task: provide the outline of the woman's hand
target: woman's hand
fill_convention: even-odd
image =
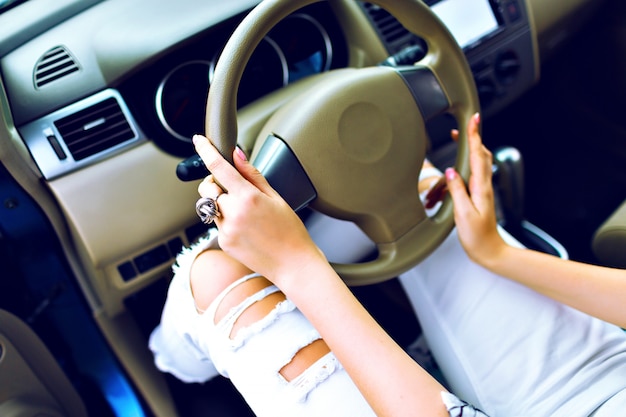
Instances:
[[[236,148],[233,155],[234,166],[230,165],[219,153],[206,137],[196,135],[193,139],[196,150],[211,173],[199,186],[200,196],[213,198],[219,195],[218,204],[220,216],[215,219],[219,232],[219,244],[223,250],[249,268],[271,280],[287,275],[292,275],[309,262],[324,259],[323,255],[314,244],[300,219],[291,208],[269,184],[259,171],[247,161],[245,155],[240,149]]]
[[[482,265],[498,254],[501,249],[506,245],[498,233],[494,202],[494,196],[492,184],[492,153],[483,146],[479,131],[480,115],[476,114],[470,120],[467,127],[470,164],[469,192],[459,174],[452,168],[448,168],[445,173],[447,180],[448,189],[454,202],[454,215],[459,238],[463,247],[471,259]],[[457,140],[458,131],[453,132],[453,138]]]

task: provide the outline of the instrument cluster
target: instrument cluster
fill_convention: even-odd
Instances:
[[[345,46],[338,46],[339,38],[326,21],[320,21],[320,17],[302,10],[290,16],[282,21],[267,34],[254,51],[244,71],[239,88],[237,102],[240,108],[268,94],[304,77],[327,71],[341,64],[334,53]],[[152,123],[148,127],[156,143],[176,154],[182,154],[176,149],[190,149],[191,138],[194,134],[204,132],[206,101],[221,48],[215,48],[207,54],[207,43],[194,44],[193,51],[202,50],[202,53],[174,52],[163,60],[159,77],[153,81],[153,106],[151,112]]]

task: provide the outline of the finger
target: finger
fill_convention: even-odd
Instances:
[[[448,168],[445,172],[445,176],[447,183],[447,189],[450,194],[454,204],[455,219],[457,219],[457,224],[459,218],[465,217],[464,213],[476,210],[470,197],[462,177],[458,174],[454,168]]]
[[[240,174],[235,167],[226,160],[206,137],[199,135],[194,135],[193,140],[196,151],[201,158],[209,172],[211,172],[216,183],[220,185],[225,192],[230,191],[233,187],[238,188],[247,186],[247,182]]]
[[[454,168],[447,168],[445,172],[445,177],[446,181],[447,189],[451,196],[455,205],[463,205],[467,203],[471,203],[469,198],[469,194],[462,178],[457,172]]]
[[[475,163],[481,164],[480,160],[483,146],[482,141],[479,130],[480,117],[477,112],[468,122],[467,130],[468,140],[468,145],[470,153],[470,163],[474,162]]]
[[[492,173],[492,156],[490,151],[483,145],[479,130],[480,118],[478,113],[472,117],[468,123],[468,143],[470,155],[470,166],[471,174],[469,183],[470,195],[476,206],[480,211],[493,203],[491,183]]]
[[[450,133],[452,139],[456,142],[457,142],[459,137],[459,133],[458,129],[452,129]]]
[[[213,180],[210,176],[209,176],[200,183],[198,187],[198,193],[203,197],[208,197],[215,198],[225,191],[217,184]]]
[[[434,207],[437,203],[443,200],[447,192],[446,178],[443,175],[430,189],[427,194],[424,200],[424,206],[426,209],[430,209]]]
[[[212,174],[210,174],[206,176],[199,185],[199,187],[202,186],[204,187],[212,183],[215,184],[215,182],[214,178]]]
[[[269,195],[277,194],[277,192],[273,189],[264,176],[260,173],[256,167],[249,163],[245,154],[240,148],[235,148],[233,155],[233,160],[236,168],[242,176],[262,192]]]

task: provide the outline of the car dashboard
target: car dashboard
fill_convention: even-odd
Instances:
[[[144,337],[159,316],[140,323],[137,317],[153,287],[168,281],[175,255],[205,231],[192,208],[197,198],[197,180],[181,181],[176,175],[177,164],[194,154],[190,136],[204,131],[205,104],[213,70],[225,43],[239,21],[259,2],[255,0],[185,0],[181,1],[109,0],[82,2],[49,2],[46,14],[27,2],[0,15],[0,36],[7,40],[0,48],[1,102],[0,158],[9,175],[45,213],[89,311],[123,369],[155,415],[174,416],[173,403],[163,379],[152,363]],[[317,76],[337,68],[401,63],[407,49],[425,42],[406,30],[384,10],[372,3],[337,0],[315,3],[286,18],[263,39],[246,68],[238,93],[239,145],[249,154],[260,126],[293,91],[304,91]],[[446,24],[465,53],[475,80],[484,118],[492,117],[531,89],[540,77],[541,62],[572,29],[572,19],[594,3],[586,1],[545,2],[541,0],[427,0],[435,14]],[[467,25],[466,13],[476,13],[471,25]],[[162,304],[163,293],[150,302]]]
[[[120,6],[111,0],[98,4],[9,53],[2,60],[3,79],[20,149],[25,147],[35,164],[34,173],[43,178],[68,221],[72,242],[81,254],[81,262],[90,270],[88,282],[104,310],[113,315],[123,310],[123,299],[161,274],[180,245],[190,242],[198,232],[192,208],[196,184],[180,182],[175,175],[176,163],[192,154],[191,135],[203,132],[204,108],[214,66],[227,37],[252,4],[224,7],[220,2],[192,2]],[[245,147],[252,129],[246,126],[248,114],[253,119],[266,117],[273,107],[257,101],[271,93],[313,75],[335,68],[376,64],[420,41],[383,10],[370,3],[316,3],[278,24],[259,46],[245,70],[238,96],[242,126],[239,143]],[[519,1],[508,1],[494,7],[487,1],[475,0],[482,7],[485,23],[473,30],[477,33],[459,33],[475,74],[485,113],[495,112],[531,87],[539,75],[528,9]],[[440,9],[444,19],[454,20],[457,14],[448,7]],[[350,24],[361,32],[349,33]],[[343,28],[335,16],[341,12]],[[99,20],[115,24],[100,25]]]

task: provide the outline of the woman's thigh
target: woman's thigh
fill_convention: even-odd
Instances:
[[[439,366],[453,391],[462,398],[479,406],[489,414],[495,416],[588,416],[602,403],[626,385],[626,337],[621,329],[593,318],[567,307],[518,284],[493,274],[470,261],[466,255],[454,230],[444,243],[427,259],[400,278],[422,326],[424,335]],[[516,244],[506,232],[502,231],[506,239]]]
[[[218,371],[232,381],[257,416],[295,416],[346,415],[374,416],[373,412],[352,381],[319,334],[296,307],[279,290],[263,277],[253,274],[235,281],[221,292],[211,303],[202,318],[205,331],[200,338],[201,348],[208,352]]]

